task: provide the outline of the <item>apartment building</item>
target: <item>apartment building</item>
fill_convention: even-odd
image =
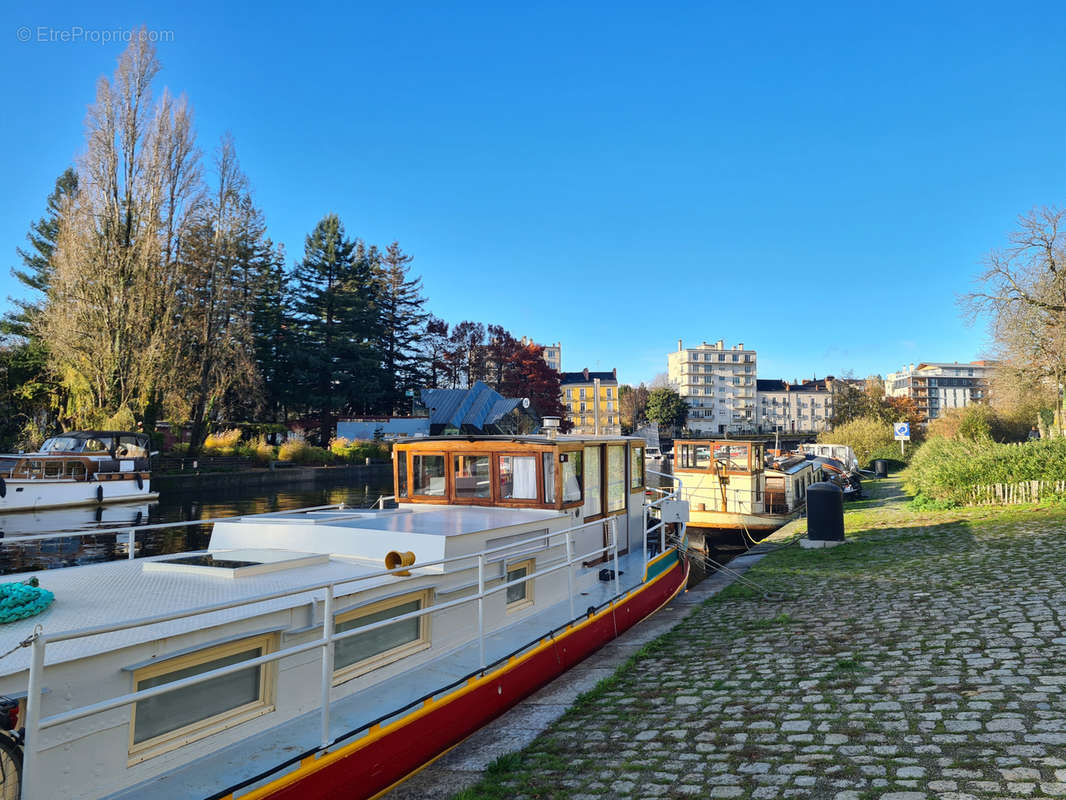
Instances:
[[[698,435],[716,435],[753,432],[757,431],[756,384],[757,353],[752,349],[746,349],[742,343],[727,348],[723,340],[686,348],[679,338],[677,350],[668,354],[668,379],[689,406],[687,428]]]
[[[908,396],[912,398],[925,421],[935,419],[948,409],[964,407],[975,402],[987,402],[991,380],[996,366],[993,361],[974,361],[967,363],[926,362],[905,366],[898,372],[889,373],[885,380],[886,395],[894,397]]]
[[[560,385],[563,405],[566,409],[568,418],[573,424],[573,433],[615,435],[621,435],[621,418],[618,393],[617,369],[607,372],[594,372],[586,368],[580,372],[565,372],[561,374]],[[597,415],[600,422],[597,427]]]
[[[789,433],[806,432],[815,433],[829,430],[833,410],[834,378],[830,376],[824,379],[803,381],[799,383],[791,383],[781,380],[756,380],[758,413],[757,430],[762,433]]]
[[[535,343],[533,340],[523,336],[520,341],[523,346],[534,344],[543,348],[543,357],[548,366],[557,372],[561,372],[561,342],[546,345]]]

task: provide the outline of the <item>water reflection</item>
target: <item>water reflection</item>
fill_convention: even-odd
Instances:
[[[0,515],[0,536],[5,538],[59,531],[81,531],[130,525],[191,521],[341,503],[354,507],[373,505],[379,497],[393,494],[391,472],[388,466],[368,471],[366,477],[355,485],[348,479],[321,480],[315,483],[281,488],[261,487],[251,490],[210,490],[193,493],[163,492],[157,502],[92,508],[58,509]],[[124,558],[128,556],[126,537],[108,534],[60,538],[18,543],[0,541],[0,574],[34,571]],[[206,548],[210,538],[210,525],[194,525],[137,533],[136,556],[156,555]]]

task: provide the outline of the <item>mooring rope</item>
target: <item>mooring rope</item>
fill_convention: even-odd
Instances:
[[[55,599],[54,594],[50,591],[40,588],[37,584],[37,579],[33,578],[30,582],[13,582],[0,584],[0,624],[9,623],[37,615],[49,607]]]

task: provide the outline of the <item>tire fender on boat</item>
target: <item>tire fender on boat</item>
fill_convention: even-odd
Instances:
[[[104,491],[102,485],[98,485],[96,492],[96,498],[98,503],[102,503],[104,496]]]
[[[6,487],[6,483],[4,479],[0,476],[0,498],[6,497],[7,488]]]
[[[136,475],[136,481],[138,490],[143,490],[144,485],[143,478],[142,474],[138,472]]]

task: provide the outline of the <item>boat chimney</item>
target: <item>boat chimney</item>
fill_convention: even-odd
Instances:
[[[556,439],[561,419],[560,417],[554,416],[546,416],[542,418],[542,430],[548,439]]]

